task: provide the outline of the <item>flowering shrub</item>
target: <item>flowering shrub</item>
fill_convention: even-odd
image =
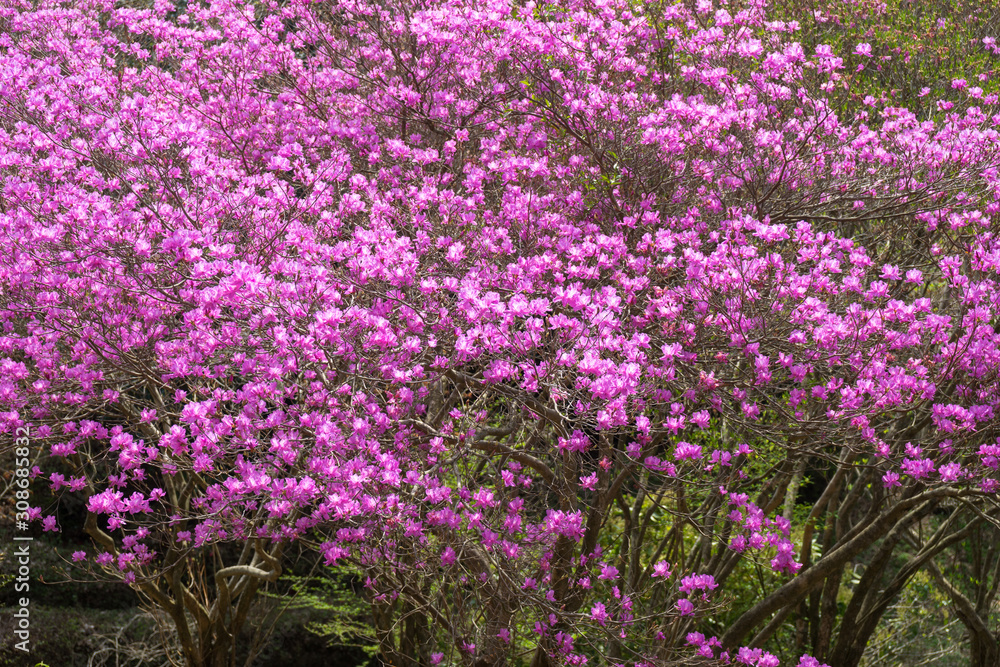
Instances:
[[[7,434],[26,422],[49,457],[36,482],[85,494],[96,551],[78,559],[128,581],[173,619],[190,665],[225,665],[255,592],[279,577],[289,542],[312,544],[329,564],[348,562],[363,570],[382,657],[391,664],[500,664],[527,649],[534,664],[779,664],[763,647],[792,613],[814,628],[798,665],[856,665],[883,611],[910,575],[992,513],[998,483],[996,283],[1000,254],[991,221],[1000,211],[995,96],[980,99],[955,85],[936,124],[876,98],[856,117],[840,117],[830,101],[845,82],[844,53],[796,42],[798,26],[773,19],[764,3],[464,2],[445,0],[153,4],[139,9],[99,0],[10,4],[0,11],[0,167],[4,253],[0,260],[0,429]],[[748,562],[770,570],[772,585],[707,639],[699,619],[724,613],[737,567]],[[821,462],[831,473],[803,522],[792,525],[801,475]],[[870,565],[845,611],[836,609],[842,572],[864,553]],[[932,540],[911,535],[910,528],[942,507],[953,513]],[[918,553],[896,572],[891,557],[906,542]],[[31,516],[56,529],[54,510],[35,508]]]

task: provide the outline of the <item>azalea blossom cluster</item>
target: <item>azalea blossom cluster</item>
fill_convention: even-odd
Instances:
[[[811,457],[869,469],[890,522],[922,503],[957,497],[988,504],[999,486],[997,303],[1000,241],[991,223],[1000,210],[998,102],[956,85],[938,124],[874,100],[859,117],[841,118],[827,93],[846,82],[844,58],[869,56],[867,43],[846,54],[801,48],[796,25],[771,20],[764,2],[712,2],[372,0],[153,3],[141,9],[107,0],[12,2],[0,10],[0,369],[0,433],[28,422],[49,455],[35,482],[86,495],[98,552],[74,556],[124,578],[166,608],[204,620],[200,644],[237,594],[278,578],[283,544],[312,543],[329,564],[350,563],[363,571],[374,608],[415,610],[433,624],[412,660],[495,665],[524,643],[558,664],[578,665],[598,653],[614,664],[656,665],[711,658],[731,664],[777,665],[776,656],[743,642],[783,604],[766,597],[720,640],[694,630],[701,615],[718,609],[740,562],[763,562],[795,598],[889,531],[857,528],[847,549],[809,563],[811,531],[778,510],[796,460]],[[190,602],[181,576],[157,584],[155,575],[219,542],[245,543],[242,565],[215,575],[221,602],[210,610]],[[56,509],[36,509],[47,531],[58,525]]]

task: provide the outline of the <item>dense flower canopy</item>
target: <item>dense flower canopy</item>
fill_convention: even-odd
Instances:
[[[1000,158],[996,97],[958,81],[932,121],[873,97],[849,110],[841,94],[851,83],[845,60],[863,67],[872,47],[803,49],[796,24],[774,20],[763,3],[459,0],[159,2],[143,9],[101,0],[21,2],[0,8],[0,370],[0,432],[28,423],[46,456],[38,474],[54,488],[86,493],[99,551],[89,559],[180,609],[182,582],[156,584],[154,574],[214,543],[244,541],[244,569],[215,576],[227,607],[229,575],[275,580],[284,543],[306,541],[333,563],[350,562],[364,569],[373,601],[410,600],[448,638],[428,660],[495,665],[519,641],[531,641],[554,663],[579,664],[595,649],[613,662],[659,664],[704,657],[754,665],[778,664],[749,633],[923,508],[955,497],[990,514],[1000,479],[998,306]],[[823,503],[848,495],[859,516],[837,530],[835,547],[811,556],[812,528],[779,511],[797,461],[810,458],[840,466]],[[721,603],[729,574],[746,558],[771,566],[776,588],[714,638],[695,631],[694,620]],[[669,530],[645,536],[653,511],[670,525],[691,525],[702,536],[694,548]],[[477,583],[476,602],[460,603],[443,582]],[[55,530],[53,509],[29,512]]]

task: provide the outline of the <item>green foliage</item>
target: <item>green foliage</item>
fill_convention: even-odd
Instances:
[[[969,89],[980,87],[983,96],[1000,92],[996,69],[999,59],[983,42],[983,38],[996,37],[1000,19],[1000,0],[821,0],[815,4],[791,0],[782,0],[773,6],[786,21],[799,21],[801,31],[799,37],[808,55],[820,44],[829,45],[836,54],[844,58],[844,78],[842,82],[844,111],[854,111],[864,108],[866,97],[890,100],[894,105],[907,107],[923,119],[940,119],[944,114],[935,106],[938,99],[960,99],[964,93],[952,87],[952,81],[964,79]],[[855,55],[854,51],[859,43],[871,44],[871,56]]]
[[[949,667],[968,664],[967,652],[962,648],[967,645],[964,628],[950,610],[948,599],[934,586],[929,575],[922,571],[917,573],[885,615],[862,660],[862,667],[887,667],[897,665],[922,665],[938,667]]]
[[[282,614],[281,626],[288,625],[290,617],[295,619],[295,624],[306,629],[312,635],[322,638],[327,645],[358,654],[357,665],[369,661],[377,652],[376,637],[370,621],[368,604],[354,585],[358,578],[357,573],[346,568],[329,568],[318,576],[286,576],[281,579],[291,587],[286,595],[266,595],[278,603],[278,612]],[[286,634],[287,628],[276,626],[275,633],[280,641],[281,635]]]

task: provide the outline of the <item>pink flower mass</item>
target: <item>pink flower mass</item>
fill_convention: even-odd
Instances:
[[[715,2],[373,0],[152,3],[40,0],[0,8],[0,438],[30,425],[35,493],[79,495],[99,565],[227,651],[242,609],[261,587],[281,582],[291,553],[311,547],[328,567],[351,567],[391,635],[414,608],[428,614],[420,652],[434,664],[494,664],[529,647],[543,664],[580,664],[599,655],[622,664],[779,664],[770,641],[780,620],[811,607],[825,634],[798,665],[848,664],[875,632],[881,589],[905,549],[942,550],[957,540],[912,528],[946,511],[955,535],[994,516],[1000,453],[994,415],[1000,408],[1000,233],[1000,118],[995,101],[967,100],[965,79],[950,81],[933,119],[876,97],[848,108],[849,69],[874,67],[883,50],[861,41],[839,54],[826,44],[806,48],[763,1]],[[852,604],[838,612],[837,591],[855,561],[869,564]],[[67,530],[55,506],[24,511],[45,533]],[[710,641],[692,629],[725,606],[729,625]],[[202,648],[189,636],[189,665]]]

